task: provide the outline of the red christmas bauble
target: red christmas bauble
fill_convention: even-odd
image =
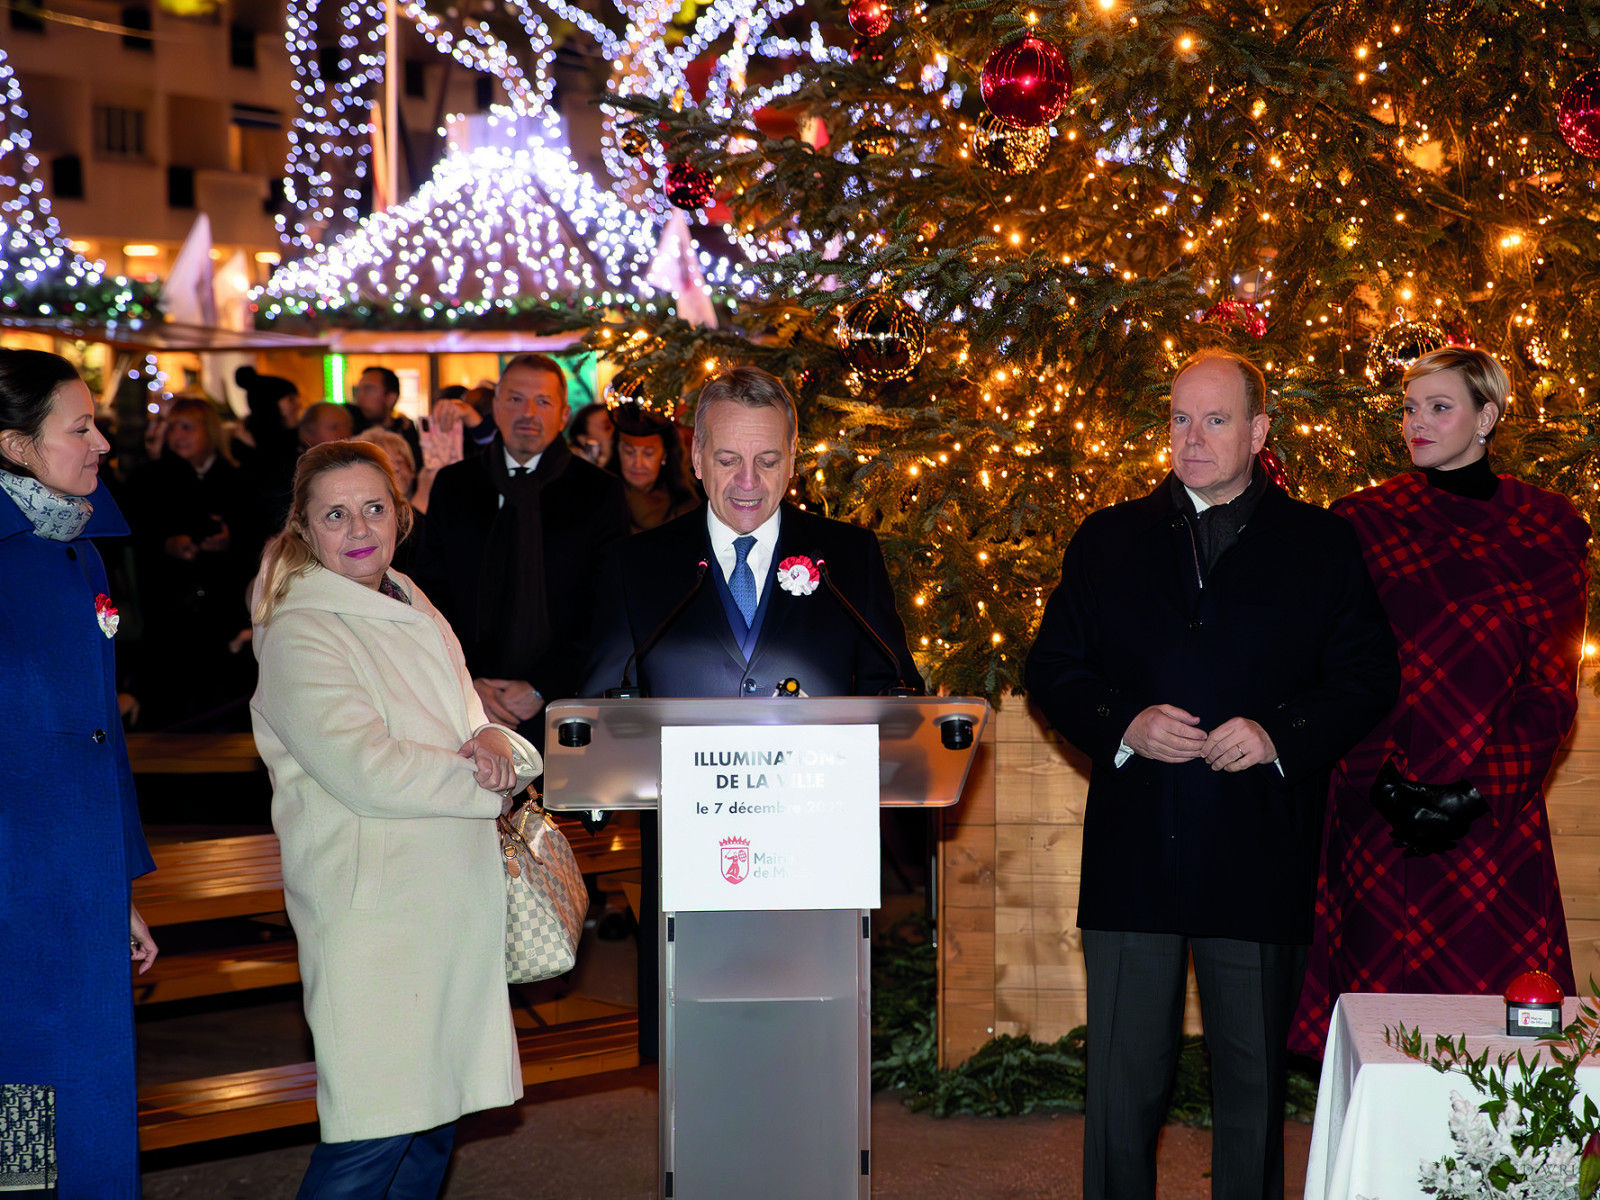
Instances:
[[[714,179],[710,173],[697,167],[684,159],[670,164],[665,173],[664,191],[667,198],[675,207],[686,210],[692,210],[707,207],[714,197]]]
[[[1578,153],[1590,157],[1600,157],[1600,70],[1590,70],[1577,78],[1564,92],[1558,104],[1557,125],[1567,144]]]
[[[1561,986],[1550,974],[1541,970],[1532,970],[1520,974],[1511,981],[1504,994],[1504,1001],[1509,1004],[1561,1004],[1564,998]]]
[[[982,70],[980,82],[982,97],[989,110],[1008,125],[1023,129],[1040,127],[1054,120],[1066,107],[1073,85],[1071,70],[1062,52],[1052,43],[1030,35],[992,51]]]
[[[889,5],[882,0],[851,0],[847,12],[847,19],[852,30],[862,37],[870,38],[882,35],[890,26],[892,17]]]
[[[1281,461],[1271,449],[1264,447],[1258,454],[1258,459],[1269,480],[1290,495],[1294,494],[1289,479]]]
[[[886,61],[891,47],[887,40],[859,36],[853,43],[850,52],[851,61],[857,63],[864,61],[871,65],[879,65]]]
[[[1201,322],[1216,324],[1229,329],[1241,329],[1257,339],[1264,337],[1267,330],[1267,318],[1258,306],[1253,303],[1226,298],[1202,312]]]
[[[1446,346],[1472,348],[1477,344],[1473,332],[1465,317],[1454,314],[1443,319],[1439,323],[1445,334]]]

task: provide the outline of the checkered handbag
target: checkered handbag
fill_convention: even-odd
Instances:
[[[498,824],[507,877],[506,966],[508,983],[524,983],[555,977],[572,969],[588,905],[588,892],[570,846],[552,818],[535,797],[510,816],[500,818]]]

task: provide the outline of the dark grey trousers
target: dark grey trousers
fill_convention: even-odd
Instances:
[[[1282,1200],[1284,1189],[1283,1139],[1288,1030],[1303,982],[1307,948],[1216,938],[1082,929],[1087,972],[1089,1054],[1084,1169],[1084,1200],[1155,1200],[1157,1142],[1166,1111],[1180,1043],[1188,960],[1192,950],[1210,1058],[1213,1095],[1212,1197],[1216,1200]]]

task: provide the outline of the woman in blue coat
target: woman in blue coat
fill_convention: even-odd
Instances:
[[[54,1088],[53,1150],[20,1166],[16,1143],[48,1144],[44,1124],[32,1138],[8,1130],[0,1166],[0,1188],[26,1183],[28,1169],[54,1183],[59,1200],[116,1200],[140,1195],[129,955],[145,971],[158,950],[130,899],[130,880],[154,868],[140,826],[116,699],[113,639],[117,620],[102,561],[90,538],[127,536],[128,527],[96,474],[107,443],[94,426],[93,398],[68,361],[40,351],[0,349],[0,724],[10,749],[0,780],[0,940],[10,967],[0,994],[0,1085]],[[11,1090],[6,1097],[10,1113],[41,1102]]]

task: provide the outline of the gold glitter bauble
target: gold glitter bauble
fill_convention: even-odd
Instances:
[[[891,156],[898,151],[898,142],[892,131],[883,125],[874,124],[862,127],[853,137],[852,144],[857,154],[858,158],[865,155],[880,156]]]
[[[1432,320],[1399,320],[1375,336],[1369,349],[1365,372],[1369,380],[1384,388],[1394,387],[1409,367],[1424,354],[1443,348],[1448,344],[1448,338],[1442,327]]]
[[[843,358],[860,375],[873,382],[883,382],[909,376],[923,354],[926,338],[926,325],[910,306],[898,298],[877,293],[850,303],[841,316],[837,332],[838,342]]]
[[[636,127],[629,127],[622,131],[619,137],[619,144],[623,152],[634,158],[640,158],[648,151],[651,143],[649,136],[642,130]]]
[[[1033,171],[1042,163],[1048,152],[1050,141],[1049,125],[1021,129],[1010,126],[992,114],[986,113],[979,118],[972,137],[972,150],[977,160],[990,169],[1005,175],[1021,175]]]

